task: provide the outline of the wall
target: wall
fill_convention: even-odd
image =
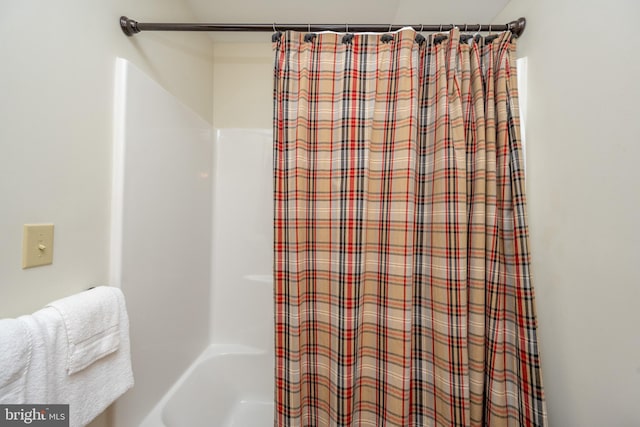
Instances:
[[[272,128],[273,106],[273,72],[274,56],[272,49],[270,33],[256,33],[251,35],[251,39],[264,40],[260,42],[248,42],[244,43],[218,42],[214,44],[213,89],[213,127],[218,128]]]
[[[37,310],[49,301],[108,281],[109,220],[113,87],[115,56],[121,56],[129,59],[209,121],[212,113],[211,86],[212,63],[210,39],[201,34],[173,33],[147,33],[136,38],[125,38],[117,23],[120,15],[125,14],[142,21],[189,20],[193,18],[183,1],[125,0],[85,1],[81,0],[41,1],[3,0],[0,10],[0,55],[2,66],[0,73],[0,140],[2,151],[0,158],[0,194],[2,198],[0,213],[0,317],[12,317]],[[49,222],[55,223],[54,259],[52,265],[28,270],[21,270],[22,224]]]
[[[640,426],[637,404],[640,397],[640,311],[637,307],[640,296],[640,230],[637,219],[640,206],[640,169],[637,165],[640,154],[640,110],[637,99],[640,94],[640,58],[634,50],[640,5],[636,0],[614,0],[603,2],[572,0],[513,0],[495,21],[505,22],[525,15],[529,24],[519,43],[519,55],[528,57],[527,167],[529,212],[534,281],[536,286],[544,380],[547,395],[550,426],[568,427]]]

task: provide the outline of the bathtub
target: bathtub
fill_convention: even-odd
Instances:
[[[238,345],[211,344],[195,361],[169,390],[142,422],[139,427],[273,427],[273,389],[273,354],[257,349]]]

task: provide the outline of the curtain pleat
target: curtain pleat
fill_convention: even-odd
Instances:
[[[537,344],[534,296],[529,269],[528,238],[515,71],[515,42],[508,31],[496,37],[462,40],[457,28],[444,36],[435,34],[418,44],[414,30],[399,30],[390,41],[381,35],[357,34],[345,44],[339,34],[321,33],[306,42],[303,33],[285,32],[275,46],[274,117],[274,201],[275,385],[275,426],[546,426],[546,414]]]

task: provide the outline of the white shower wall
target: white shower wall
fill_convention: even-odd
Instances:
[[[113,417],[115,426],[136,426],[182,373],[208,344],[208,330],[211,246],[211,199],[212,127],[143,72],[126,60],[118,58],[116,68],[111,246],[111,284],[122,288],[126,298],[130,321],[131,347],[135,386],[116,403]]]
[[[263,392],[255,394],[251,388],[236,390],[232,397],[231,389],[216,389],[217,381],[185,396],[183,385],[200,380],[201,373],[190,379],[187,374],[200,365],[212,367],[201,371],[214,376],[220,359],[249,360],[249,365],[236,364],[236,372],[224,372],[239,380],[257,362],[273,366],[272,233],[272,132],[268,129],[220,129],[214,132],[210,125],[145,74],[124,59],[118,59],[116,69],[113,177],[111,283],[122,288],[126,296],[131,322],[132,357],[136,386],[116,403],[112,416],[114,426],[152,425],[181,425],[185,414],[175,408],[177,402],[196,403],[198,395],[221,392],[250,412],[271,411],[272,368],[261,369],[247,378]],[[206,400],[201,402],[209,410],[238,420],[245,412],[208,404]],[[249,425],[261,425],[264,417],[257,412]]]
[[[273,237],[272,164],[272,133],[270,129],[218,129],[215,134],[214,150],[213,232],[210,342],[215,343],[225,343],[242,344],[271,352],[273,347],[272,248]]]

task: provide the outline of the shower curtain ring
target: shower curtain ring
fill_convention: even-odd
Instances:
[[[276,25],[274,21],[273,26],[273,31],[276,32],[277,32]]]
[[[311,33],[310,26],[310,22],[308,25],[308,32]]]
[[[464,28],[464,32],[467,32],[468,24],[465,24]]]
[[[473,38],[474,40],[478,37],[482,26],[479,24],[477,24],[477,28],[478,27],[476,31],[473,35]]]
[[[440,24],[439,32],[441,33],[443,29],[443,24]]]
[[[424,24],[421,24],[421,27],[420,32],[423,32],[424,28]]]
[[[349,33],[348,23],[345,24],[346,31],[344,32]]]
[[[390,33],[392,28],[392,24],[390,24],[389,27],[388,32]]]
[[[493,34],[492,33],[492,24],[489,24],[489,35]]]

